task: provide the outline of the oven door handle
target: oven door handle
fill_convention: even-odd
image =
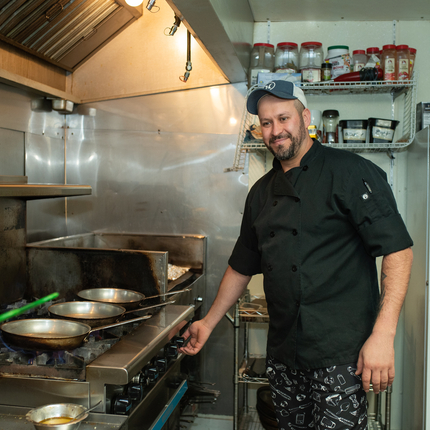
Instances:
[[[164,407],[152,425],[148,430],[161,430],[172,413],[184,395],[188,388],[187,381],[188,380],[184,380]]]

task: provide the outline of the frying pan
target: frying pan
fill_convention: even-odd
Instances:
[[[92,289],[86,289],[79,292],[76,294],[82,299],[97,302],[116,304],[122,306],[128,310],[137,309],[143,300],[155,298],[190,291],[190,288],[186,288],[182,290],[146,297],[145,295],[132,290],[112,288],[96,288]]]
[[[145,316],[93,328],[86,324],[79,322],[62,319],[24,319],[7,322],[1,325],[2,335],[3,340],[8,344],[28,350],[36,350],[40,351],[47,350],[72,350],[78,348],[86,340],[90,333],[100,330],[123,325],[137,321],[143,321],[152,317],[146,314]]]
[[[128,311],[122,306],[116,304],[90,301],[73,301],[71,302],[64,302],[51,305],[48,309],[49,313],[57,318],[62,318],[74,321],[78,321],[93,327],[101,326],[114,323],[127,314],[134,313],[168,305],[174,303],[174,301],[165,302],[151,306],[144,307],[137,309]]]

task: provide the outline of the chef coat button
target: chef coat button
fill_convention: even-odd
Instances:
[[[273,206],[276,206],[278,203],[278,201],[274,201],[273,204]]]
[[[293,265],[292,267],[292,271],[295,272],[297,271],[297,266]]]
[[[295,302],[297,308],[298,307],[300,306],[300,302],[298,301]]]
[[[299,232],[295,229],[294,230],[293,228],[292,233],[295,237],[298,233]]]
[[[270,237],[272,237],[272,239],[275,235],[275,234],[272,230],[270,233]]]
[[[300,200],[300,198],[299,197],[295,197],[295,202],[299,202]]]
[[[270,264],[267,269],[269,272],[273,270],[273,268]]]
[[[308,170],[308,166],[306,165],[304,166],[303,167],[303,171],[307,171]]]

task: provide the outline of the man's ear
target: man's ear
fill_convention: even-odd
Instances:
[[[302,115],[306,128],[309,127],[309,126],[311,122],[311,114],[310,110],[306,108],[306,109],[303,110]]]

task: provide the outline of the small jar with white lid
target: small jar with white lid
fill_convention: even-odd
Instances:
[[[296,43],[288,42],[282,42],[277,44],[275,55],[275,59],[274,72],[281,73],[297,73],[299,68],[299,59],[298,46]]]

